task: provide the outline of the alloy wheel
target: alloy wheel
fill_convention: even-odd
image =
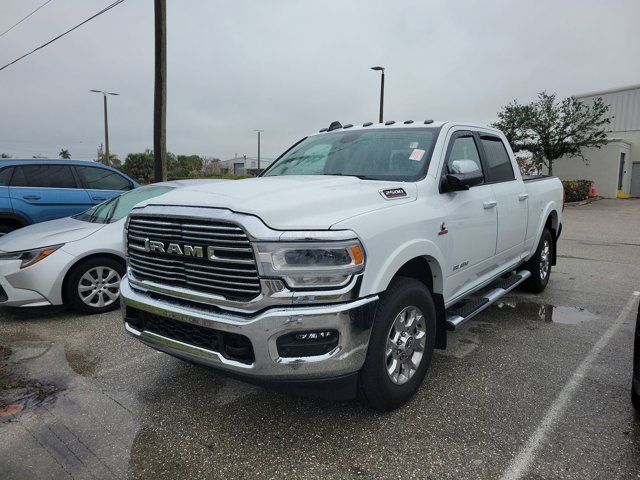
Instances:
[[[103,266],[100,266],[89,269],[80,279],[77,290],[82,301],[87,305],[94,308],[100,308],[109,306],[118,300],[120,294],[119,289],[121,278],[120,274],[115,270],[109,267]]]
[[[414,306],[408,306],[398,313],[391,326],[388,335],[385,353],[386,367],[387,374],[393,383],[400,385],[409,381],[417,371],[423,358],[426,345],[426,323],[422,311]]]

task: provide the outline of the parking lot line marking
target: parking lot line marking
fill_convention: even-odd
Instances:
[[[501,480],[514,480],[522,478],[528,471],[542,442],[546,439],[549,433],[571,399],[598,355],[606,346],[614,335],[623,324],[633,307],[640,292],[634,291],[615,321],[603,334],[580,364],[548,410],[538,427],[521,449],[516,457],[512,460],[507,469],[501,476]]]

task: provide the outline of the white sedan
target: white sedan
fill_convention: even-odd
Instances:
[[[196,183],[215,183],[215,180],[184,180],[158,183],[133,190],[94,207],[78,215],[32,225],[12,232],[0,238],[0,306],[27,307],[64,304],[82,313],[100,313],[119,307],[119,286],[126,269],[123,247],[123,228],[128,214],[136,204],[183,186],[192,186]]]

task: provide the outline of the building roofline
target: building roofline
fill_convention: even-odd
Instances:
[[[576,98],[581,98],[614,93],[631,90],[640,89],[640,84],[631,85],[622,87],[613,88],[602,90],[583,93],[582,94],[572,95]]]

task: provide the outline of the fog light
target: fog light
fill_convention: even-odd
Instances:
[[[280,357],[303,357],[323,355],[333,350],[338,345],[339,333],[335,330],[324,330],[322,331],[307,331],[287,334],[278,338],[276,342],[278,353]]]

